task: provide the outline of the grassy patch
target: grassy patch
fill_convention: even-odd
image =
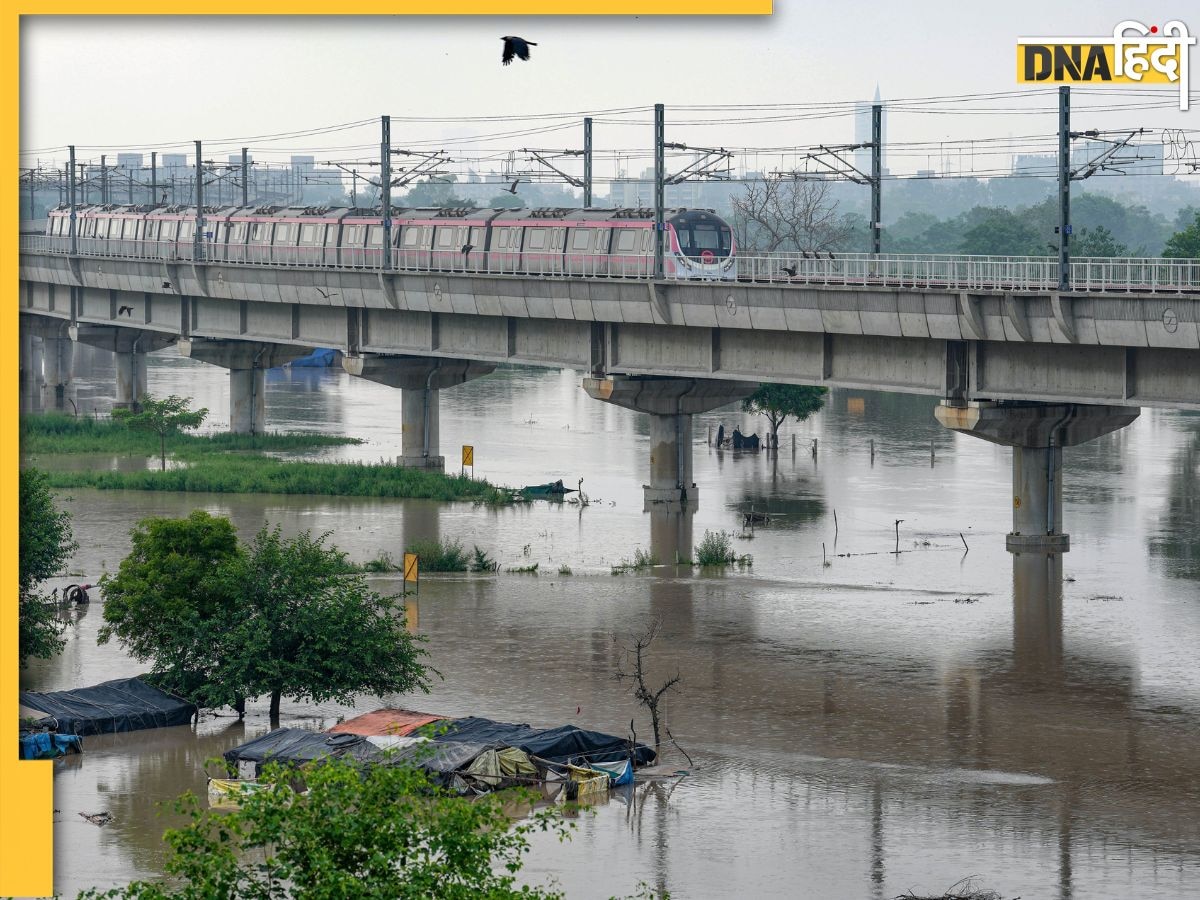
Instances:
[[[619,575],[627,572],[644,570],[659,564],[659,560],[650,552],[639,547],[635,549],[633,560],[623,559],[621,563],[611,566],[612,575]]]
[[[484,551],[476,545],[474,545],[473,552],[473,558],[470,565],[470,571],[478,573],[485,572],[495,572],[499,569],[499,565],[498,561],[494,560]]]
[[[418,556],[420,569],[425,572],[464,572],[468,570],[468,556],[459,540],[442,540],[415,541],[406,548],[406,553],[413,553]]]
[[[539,563],[535,563],[526,566],[506,568],[505,572],[513,574],[538,574]]]
[[[730,565],[737,565],[744,568],[752,564],[752,557],[748,554],[740,556],[733,551],[731,534],[724,531],[714,532],[706,529],[704,537],[696,549],[696,564],[702,567],[710,566],[723,567]]]
[[[572,569],[564,563],[559,566],[558,573],[561,576],[569,576],[573,575]]]
[[[64,454],[101,453],[158,455],[159,441],[156,434],[131,429],[119,422],[53,413],[21,416],[20,427],[21,452],[25,454]],[[362,443],[360,439],[333,435],[298,433],[238,434],[223,432],[205,435],[181,434],[168,436],[166,443],[167,451],[180,458],[195,459],[208,453],[284,451],[295,451]]]
[[[443,501],[466,500],[498,504],[508,503],[510,494],[483,481],[429,471],[381,464],[286,461],[260,456],[204,455],[188,466],[162,471],[113,472],[109,471],[47,471],[50,486],[57,488],[83,488],[189,492],[296,494],[365,497],[430,499]]]

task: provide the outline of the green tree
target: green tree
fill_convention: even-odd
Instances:
[[[804,421],[823,407],[829,389],[821,387],[775,384],[760,384],[754,394],[744,400],[742,405],[743,411],[763,415],[768,419],[772,445],[777,445],[777,431],[790,415],[798,422]]]
[[[525,201],[520,196],[506,192],[501,192],[492,197],[485,205],[490,208],[520,209],[525,206]]]
[[[1171,236],[1166,243],[1163,256],[1171,258],[1200,259],[1200,212],[1197,212],[1192,223]]]
[[[160,455],[161,469],[165,472],[165,444],[167,436],[196,428],[202,424],[208,413],[207,407],[194,411],[187,408],[191,398],[182,398],[172,395],[158,401],[149,395],[145,395],[140,402],[140,412],[129,409],[115,409],[112,416],[132,429],[156,433],[160,439]]]
[[[428,670],[420,659],[426,652],[407,631],[395,597],[386,597],[369,590],[364,575],[351,572],[345,554],[306,532],[292,539],[283,539],[279,528],[263,528],[248,547],[223,565],[219,574],[227,593],[238,597],[235,619],[230,628],[216,639],[222,655],[206,698],[211,704],[228,703],[235,697],[270,694],[270,717],[277,722],[281,697],[322,702],[330,699],[352,704],[354,693],[367,692],[380,696],[417,690],[429,691]]]
[[[962,233],[957,252],[973,255],[1029,256],[1045,255],[1047,250],[1045,241],[1039,238],[1038,232],[1017,215],[1006,209],[994,208],[987,210],[987,216]]]
[[[114,636],[137,661],[150,662],[155,681],[167,689],[202,702],[221,659],[217,638],[231,628],[237,607],[237,593],[228,591],[228,582],[218,577],[220,568],[238,555],[237,535],[229,520],[196,509],[185,519],[147,518],[132,530],[132,548],[115,575],[106,575],[100,582],[105,597],[104,620],[97,639],[104,644]],[[241,712],[244,707],[235,696],[227,699]]]
[[[1072,256],[1079,257],[1125,257],[1130,255],[1128,247],[1117,242],[1110,231],[1102,225],[1094,228],[1085,228],[1081,229],[1079,236],[1072,241],[1071,250]]]
[[[239,808],[228,811],[205,809],[190,792],[176,803],[177,811],[191,818],[187,824],[163,835],[170,851],[164,883],[140,881],[103,892],[85,891],[80,898],[127,898],[131,900],[239,900],[244,897],[310,900],[350,897],[384,900],[437,897],[446,900],[561,898],[560,892],[515,883],[532,833],[550,831],[565,840],[569,827],[555,810],[539,810],[513,826],[498,795],[462,798],[434,785],[418,767],[381,764],[364,769],[341,760],[304,767],[305,794],[297,795],[291,785],[295,772],[272,764],[265,768],[258,790],[241,798]]]
[[[27,468],[19,472],[19,571],[18,618],[19,664],[23,667],[28,657],[49,658],[61,648],[60,628],[53,607],[38,589],[41,583],[58,573],[77,546],[71,537],[70,514],[55,507],[45,474],[35,469]]]

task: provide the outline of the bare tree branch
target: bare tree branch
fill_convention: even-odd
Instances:
[[[822,179],[806,181],[771,178],[747,182],[743,196],[733,198],[733,224],[737,240],[744,252],[803,251],[827,251],[841,249],[852,235],[852,229],[838,213],[838,204],[830,195],[831,181]]]

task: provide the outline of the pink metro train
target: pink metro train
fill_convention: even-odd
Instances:
[[[477,272],[620,276],[649,275],[654,269],[654,222],[652,209],[555,208],[523,210],[460,208],[395,208],[392,220],[392,265],[397,268]],[[208,260],[275,265],[379,267],[382,260],[383,228],[378,209],[268,206],[205,208],[205,256]],[[195,207],[92,205],[76,209],[78,249],[83,254],[186,259],[192,257]],[[734,236],[728,224],[711,210],[671,209],[665,212],[664,274],[670,278],[737,279]],[[62,240],[70,235],[69,207],[62,205],[48,213],[47,236]]]

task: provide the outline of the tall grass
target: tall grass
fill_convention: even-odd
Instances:
[[[78,418],[58,413],[21,416],[20,425],[21,452],[27,454],[141,453],[157,455],[159,451],[158,436],[150,432],[136,431],[119,422],[82,417]],[[178,457],[193,458],[208,452],[251,451],[293,451],[362,443],[358,438],[320,434],[293,433],[241,434],[223,432],[203,435],[183,434],[168,436],[166,443],[167,449]]]
[[[415,541],[406,548],[406,552],[416,554],[419,559],[420,570],[426,572],[464,572],[468,570],[468,556],[461,542],[455,539]]]
[[[47,476],[51,487],[186,492],[295,494],[365,497],[430,499],[444,501],[467,500],[496,504],[511,503],[511,492],[499,489],[484,481],[427,470],[380,464],[285,461],[269,457],[204,454],[189,466],[159,471],[114,472],[110,471],[48,471]]]
[[[708,566],[723,567],[733,564],[743,568],[752,565],[752,557],[748,554],[741,556],[734,553],[731,534],[724,531],[714,532],[710,530],[706,530],[703,538],[696,548],[696,564],[703,567]]]

